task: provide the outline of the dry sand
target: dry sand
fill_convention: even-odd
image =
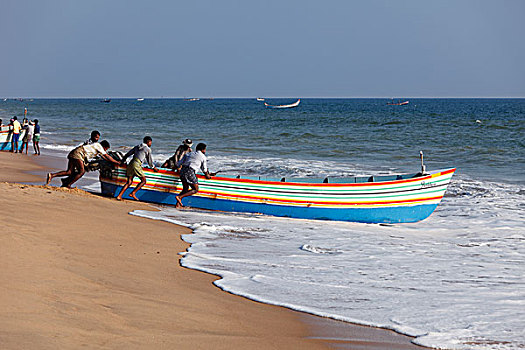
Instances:
[[[0,240],[0,349],[77,349],[81,347],[102,349],[322,349],[334,346],[352,349],[422,349],[410,344],[410,338],[388,331],[324,319],[277,307],[254,302],[222,291],[212,285],[215,276],[180,267],[178,253],[189,247],[179,237],[190,230],[172,224],[135,217],[126,213],[136,209],[154,209],[146,204],[105,198],[82,191],[22,184],[43,181],[46,170],[34,162],[34,157],[0,152],[0,207],[4,216]]]

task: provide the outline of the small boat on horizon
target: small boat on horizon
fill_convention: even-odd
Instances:
[[[257,101],[265,101],[265,99],[263,98],[256,98]]]
[[[408,105],[409,103],[409,101],[408,100],[404,101],[398,100],[396,103],[392,98],[392,101],[391,102],[387,102],[387,105]]]
[[[185,98],[182,100],[187,101],[198,101],[201,99],[199,98]]]
[[[146,100],[143,98],[137,98],[137,102],[138,100],[140,102]]]
[[[269,105],[269,104],[265,102],[264,105],[267,107],[265,108],[275,109],[279,109],[292,108],[297,107],[300,103],[301,99],[298,99],[297,101],[291,104],[283,105]]]
[[[99,102],[107,103],[110,103],[111,101],[111,99],[107,98],[103,99]]]

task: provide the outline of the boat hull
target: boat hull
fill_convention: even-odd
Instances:
[[[257,213],[274,216],[307,219],[344,221],[370,223],[407,223],[420,221],[428,217],[435,211],[437,204],[421,205],[403,207],[381,208],[366,208],[344,209],[311,208],[287,206],[280,206],[256,203],[246,203],[235,201],[219,199],[213,199],[196,196],[191,196],[184,200],[185,205],[196,208],[229,212],[240,212]],[[176,205],[175,194],[160,194],[156,191],[148,190],[139,190],[138,195],[141,201],[170,205]],[[123,187],[112,184],[102,182],[102,192],[115,197]],[[126,191],[125,196],[128,196],[132,188]]]
[[[372,223],[404,223],[421,221],[431,215],[441,200],[455,169],[448,169],[423,176],[398,180],[377,182],[361,182],[369,178],[353,178],[356,183],[326,183],[286,182],[244,179],[239,179],[232,177],[215,177],[209,180],[199,176],[200,190],[197,194],[183,199],[183,205],[197,208],[230,212],[241,212],[258,213],[275,216],[295,218],[346,221]],[[147,183],[137,194],[139,200],[162,204],[177,205],[176,196],[182,188],[177,173],[164,170],[157,173],[145,168]],[[115,197],[119,194],[125,181],[125,168],[120,167],[100,177],[102,193]],[[132,190],[132,187],[124,195],[125,199]]]
[[[286,105],[269,105],[269,104],[265,102],[264,105],[267,107],[265,108],[274,109],[281,109],[294,108],[300,105],[301,100],[299,99],[294,103]]]
[[[12,132],[9,132],[7,127],[3,127],[0,131],[0,151],[9,151],[11,150],[11,146]],[[25,136],[25,130],[21,130],[19,138],[17,145],[18,149],[20,149],[22,145],[23,141],[23,137]]]

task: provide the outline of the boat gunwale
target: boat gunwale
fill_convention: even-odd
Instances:
[[[408,196],[407,192],[413,192],[433,189],[429,192],[443,191],[442,187],[447,187],[449,182],[449,178],[442,178],[428,184],[434,184],[426,188],[421,188],[420,184],[416,184],[403,187],[417,187],[409,189],[402,189],[402,187],[392,188],[381,189],[379,192],[370,192],[376,189],[356,189],[350,190],[346,189],[347,192],[336,192],[336,189],[332,192],[321,192],[329,189],[323,188],[311,188],[295,190],[290,188],[288,189],[283,188],[277,189],[267,188],[263,186],[259,188],[247,187],[236,187],[232,185],[216,183],[217,181],[201,183],[202,189],[207,189],[225,192],[231,190],[237,193],[258,191],[257,192],[271,193],[274,195],[292,195],[296,196],[307,195],[318,195],[324,198],[342,196],[354,197],[359,196],[369,196],[373,195],[383,197],[396,197],[390,194],[400,194],[397,196]],[[162,189],[169,191],[177,188],[178,181],[173,184],[167,183],[166,179],[155,179],[156,182],[146,185],[150,187]],[[124,183],[127,177],[118,175],[115,181]],[[138,184],[138,180],[133,182]],[[344,191],[345,189],[340,190]]]
[[[253,179],[233,178],[216,176],[211,179],[206,179],[205,175],[196,174],[198,179],[209,180],[215,180],[227,182],[247,183],[251,183],[263,185],[271,185],[305,187],[357,187],[378,186],[416,182],[450,174],[455,172],[456,168],[435,170],[421,176],[405,179],[386,181],[359,182],[359,183],[352,182],[342,183],[298,182],[294,182],[292,177],[290,182],[257,180]],[[178,176],[178,173],[167,169],[159,169],[158,173],[174,176]],[[144,171],[154,173],[152,169],[144,168]],[[126,166],[117,166],[116,169],[121,168],[126,169]]]

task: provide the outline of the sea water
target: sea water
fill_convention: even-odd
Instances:
[[[458,167],[442,202],[430,219],[414,224],[382,225],[275,218],[261,215],[164,208],[160,212],[136,211],[131,214],[175,223],[193,228],[193,234],[182,237],[192,245],[182,259],[182,265],[223,276],[215,284],[222,289],[257,300],[332,318],[387,328],[416,337],[416,344],[451,349],[516,349],[525,348],[525,99],[411,99],[409,106],[387,106],[383,99],[304,99],[297,109],[269,110],[254,99],[223,99],[192,101],[177,99],[118,99],[106,104],[96,99],[76,99],[38,100],[30,101],[7,101],[0,105],[0,118],[5,120],[16,114],[22,116],[24,107],[28,108],[28,118],[39,118],[42,129],[42,149],[65,152],[89,137],[90,130],[98,129],[115,150],[124,151],[139,143],[144,135],[152,135],[154,158],[158,163],[164,161],[185,138],[208,143],[209,168],[231,174],[293,177],[385,174],[420,171],[419,150],[424,151],[427,170]],[[290,103],[294,99],[271,99],[271,104]]]

